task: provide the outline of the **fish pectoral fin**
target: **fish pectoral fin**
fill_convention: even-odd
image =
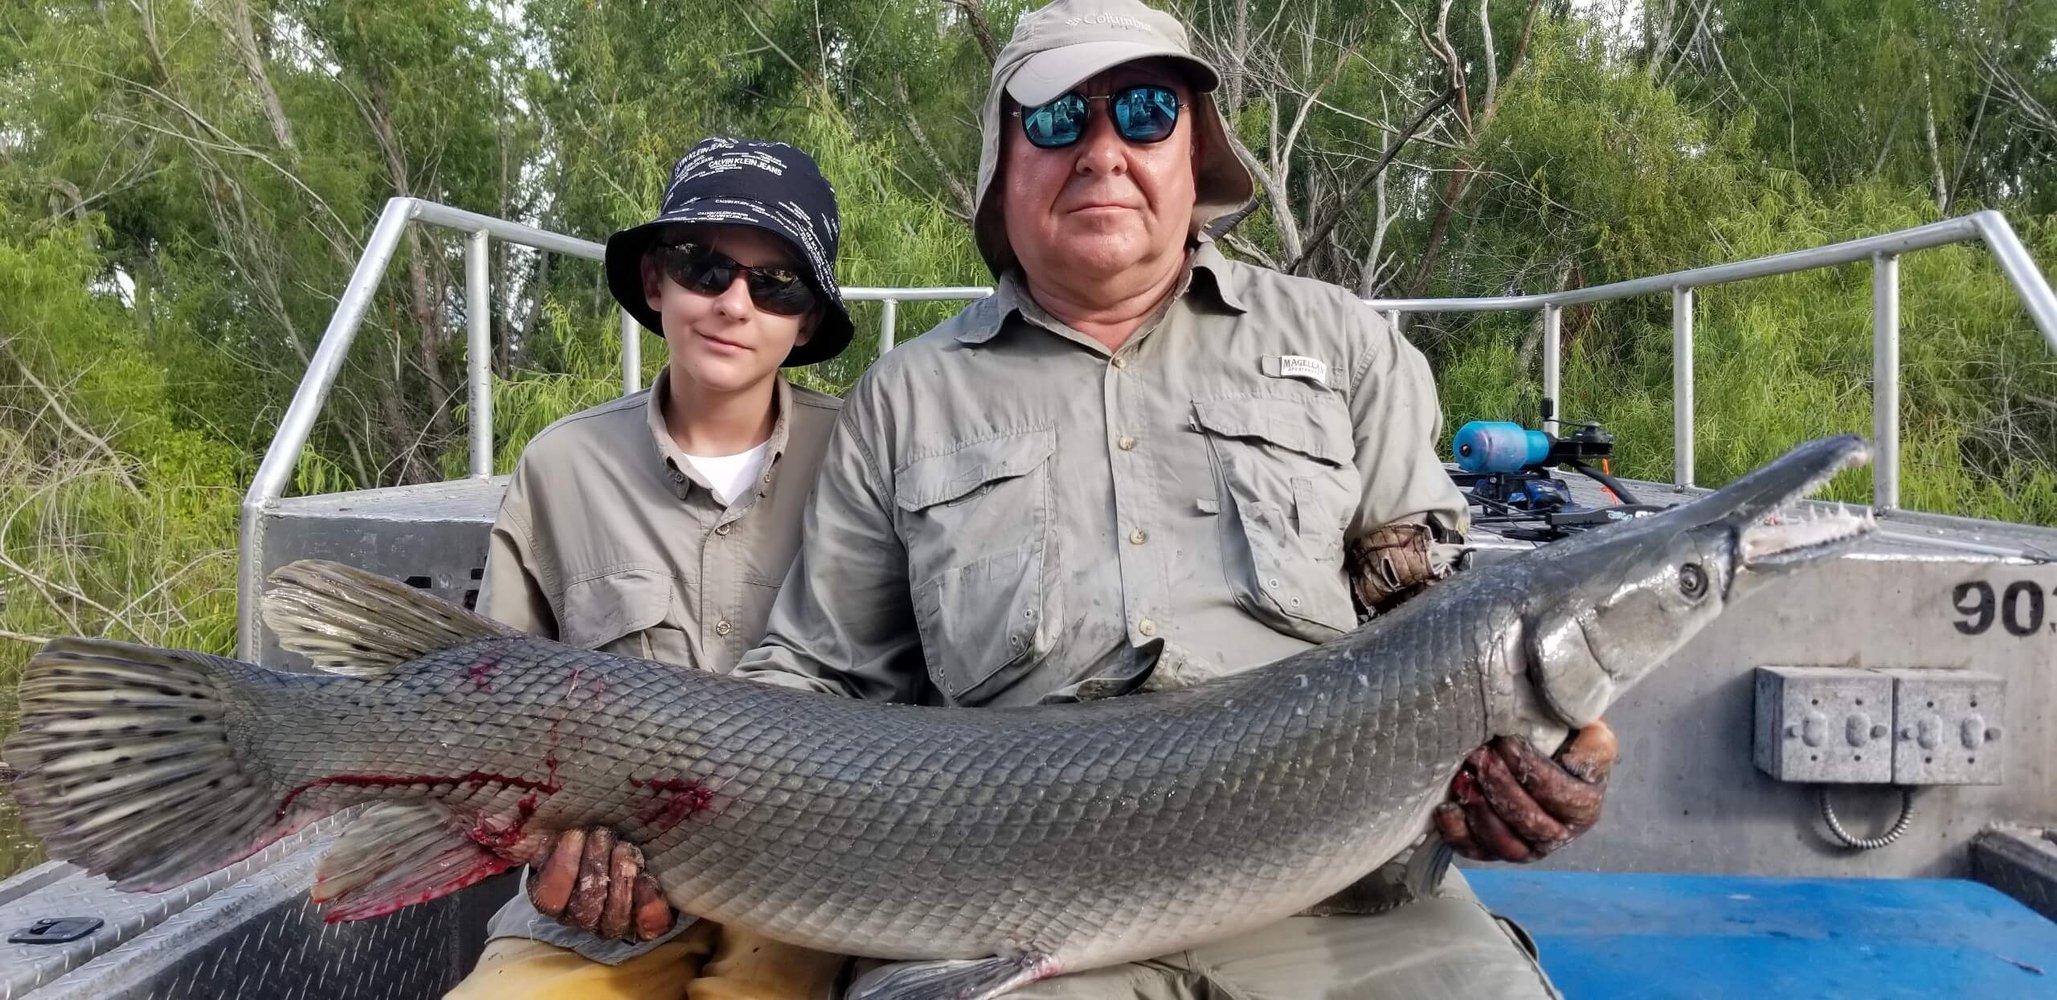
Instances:
[[[882,966],[860,977],[847,991],[846,1000],[984,1000],[999,997],[1019,987],[1050,976],[1057,972],[1047,956],[1034,952],[1024,952],[1016,956],[966,960],[909,961]]]
[[[374,803],[354,819],[320,861],[310,897],[323,907],[324,921],[334,923],[377,917],[451,893],[511,868],[516,863],[475,842],[447,808],[434,802]]]
[[[521,634],[512,628],[392,579],[327,560],[307,559],[287,564],[270,575],[271,588],[263,597],[259,611],[265,623],[277,636],[282,648],[305,656],[324,671],[353,676],[376,676],[429,653],[480,639]]]
[[[1454,854],[1452,847],[1430,832],[1413,847],[1349,886],[1301,912],[1304,916],[1365,915],[1381,913],[1433,896],[1448,870]]]

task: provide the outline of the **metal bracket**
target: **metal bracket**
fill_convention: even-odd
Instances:
[[[14,931],[7,939],[8,943],[21,944],[64,944],[82,939],[100,928],[105,922],[99,917],[56,917],[38,920],[29,927]]]

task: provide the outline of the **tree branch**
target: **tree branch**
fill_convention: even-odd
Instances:
[[[1297,259],[1301,249],[1296,220],[1292,212],[1289,191],[1239,139],[1231,134],[1228,139],[1234,153],[1252,175],[1272,213],[1273,223],[1277,226],[1282,254]],[[1244,211],[1237,213],[1234,220],[1221,227],[1222,233],[1256,207],[1254,202]]]
[[[984,0],[945,0],[949,5],[958,9],[964,13],[969,28],[989,65],[997,62],[1000,47],[996,40],[987,17]]]
[[[1465,129],[1467,142],[1476,138],[1469,101],[1467,76],[1460,57],[1448,37],[1448,19],[1454,0],[1440,0],[1435,37],[1430,42],[1431,49],[1445,63],[1450,91],[1456,95],[1458,117]]]
[[[782,47],[777,44],[755,21],[744,4],[739,2],[736,7],[745,22],[771,50],[776,52],[796,74],[804,79],[809,76],[808,72]]]
[[[1932,79],[1925,70],[1924,75],[1924,131],[1931,169],[1935,200],[1939,213],[1948,214],[1951,198],[1950,192],[1942,163],[1935,119]]]
[[[44,399],[48,407],[65,427],[108,460],[121,482],[133,493],[140,494],[141,488],[130,475],[130,462],[115,451],[107,441],[84,427],[73,418],[54,392],[33,373],[24,362],[12,355],[7,340],[0,340],[0,357],[11,359],[22,376]]]
[[[1276,261],[1260,248],[1243,238],[1232,233],[1223,232],[1219,238],[1221,242],[1236,252],[1265,267],[1276,270]]]
[[[298,152],[291,127],[278,93],[271,82],[255,37],[249,0],[236,0],[226,17],[230,33],[252,83],[257,87],[264,113],[279,146],[295,157]]]
[[[1499,82],[1499,74],[1496,63],[1497,56],[1492,33],[1490,14],[1490,0],[1480,0],[1478,15],[1480,23],[1482,45],[1484,53],[1483,62],[1487,76],[1483,104],[1489,115],[1496,102]],[[1535,9],[1532,4],[1531,13]]]
[[[1229,108],[1241,107],[1243,98],[1243,91],[1248,72],[1247,56],[1250,42],[1248,16],[1248,0],[1235,0],[1228,59],[1224,60],[1227,73],[1222,88]]]
[[[1426,286],[1457,205],[1463,200],[1476,166],[1469,154],[1461,158],[1446,185],[1441,205],[1431,225],[1413,284],[1413,292],[1418,295]],[[1468,143],[1475,148],[1481,131],[1490,124],[1495,112],[1497,98],[1482,109],[1478,129],[1474,130],[1464,100],[1464,79],[1457,55],[1447,41],[1446,23],[1451,0],[1444,0],[1438,31],[1451,70],[1453,86],[1459,101],[1459,113],[1466,127]],[[1534,16],[1542,0],[1533,0],[1525,17],[1523,36],[1506,73],[1510,79],[1518,69],[1521,57],[1525,53]]]
[[[1988,53],[1980,53],[1980,59],[1987,72],[1990,81],[1998,86],[2032,126],[2046,133],[2057,135],[2057,117],[2021,85],[2010,72]]]
[[[1330,212],[1309,230],[1303,245],[1305,249],[1284,267],[1290,273],[1297,273],[1312,255],[1312,249],[1322,244],[1348,211],[1348,207],[1362,191],[1364,186],[1380,177],[1412,136],[1435,113],[1452,102],[1453,95],[1446,91],[1432,99],[1420,109],[1386,148],[1378,160],[1368,172],[1359,176],[1333,203]]]
[[[193,143],[203,143],[218,151],[253,159],[269,167],[311,199],[335,224],[347,232],[348,228],[328,203],[290,171],[260,151],[253,149],[230,136],[177,98],[147,84],[106,74],[124,84],[135,87],[169,104],[195,125],[214,138],[211,142],[200,137],[131,119],[109,116],[109,120],[115,120]]]
[[[947,189],[955,204],[951,206],[951,212],[968,221],[973,216],[974,202],[973,194],[956,174],[950,170],[932,142],[926,130],[912,110],[913,104],[902,75],[894,74],[892,78],[893,87],[901,109],[902,122],[912,136],[917,147]]]
[[[1965,172],[1973,158],[1970,151],[1976,144],[1986,117],[1986,110],[1993,94],[1994,82],[1988,76],[1986,87],[1982,94],[1970,128],[1962,147],[1957,168],[1953,173],[1950,187],[1952,191],[1961,192]]]

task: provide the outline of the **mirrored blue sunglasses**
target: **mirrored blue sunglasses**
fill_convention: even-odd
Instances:
[[[1072,90],[1045,104],[1016,110],[1013,115],[1021,119],[1024,134],[1033,146],[1046,149],[1063,148],[1077,143],[1086,131],[1092,101],[1106,101],[1112,122],[1123,139],[1134,144],[1152,144],[1168,138],[1175,130],[1181,107],[1176,92],[1167,86],[1147,84],[1128,87],[1110,95],[1087,97]]]

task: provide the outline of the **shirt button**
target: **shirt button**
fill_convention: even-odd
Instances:
[[[730,635],[734,628],[728,620],[724,619],[717,622],[715,626],[715,631],[717,635],[724,636]]]
[[[1142,529],[1138,528],[1131,531],[1128,537],[1131,544],[1142,545],[1147,541],[1147,533]]]
[[[1153,620],[1145,618],[1138,622],[1137,629],[1140,634],[1147,637],[1156,635],[1157,631],[1157,627]]]
[[[1137,443],[1136,438],[1124,435],[1118,439],[1117,445],[1120,450],[1127,451],[1133,450]]]
[[[715,534],[722,536],[730,535],[732,527],[731,523],[724,523],[717,526],[715,530]]]
[[[1111,359],[1112,366],[1118,369],[1122,369],[1126,367],[1126,361],[1125,357],[1117,355]]]

